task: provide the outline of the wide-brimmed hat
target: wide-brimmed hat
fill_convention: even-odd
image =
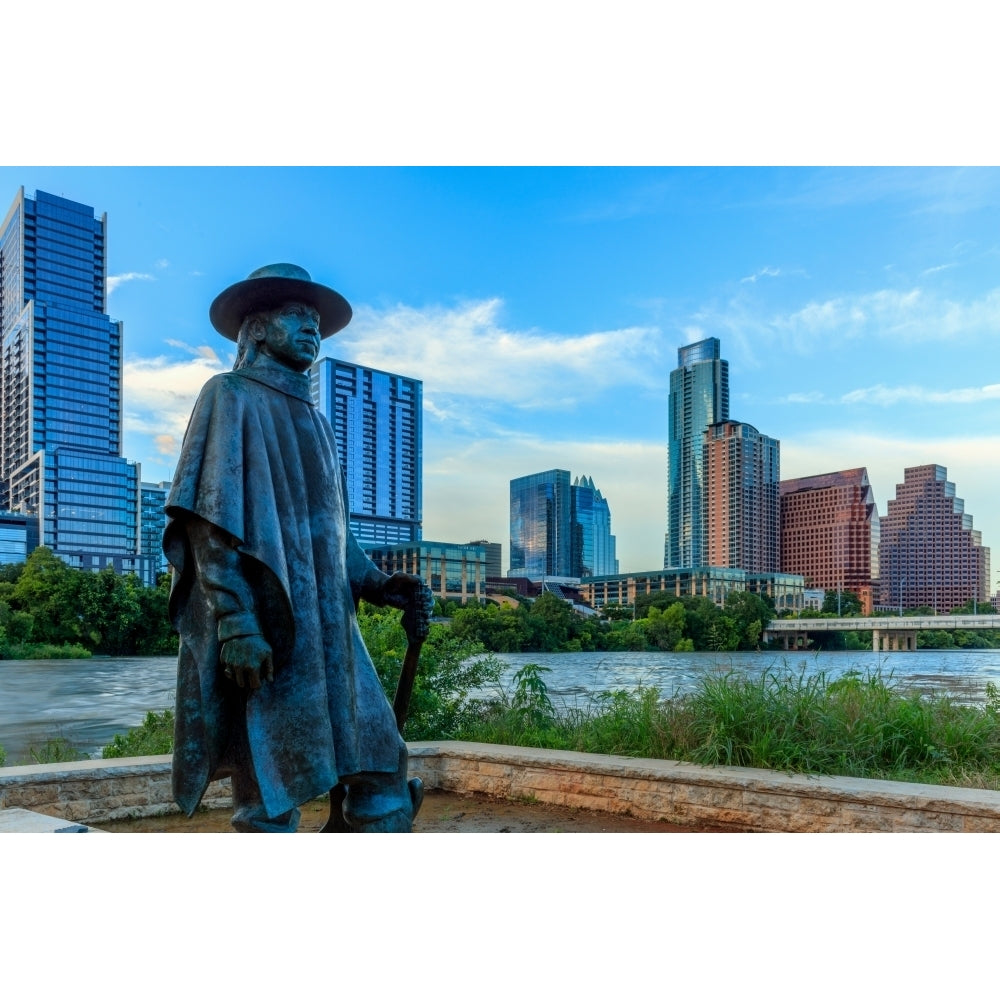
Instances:
[[[246,316],[257,311],[275,308],[287,302],[296,301],[314,307],[320,314],[319,332],[322,338],[333,335],[347,326],[353,315],[351,306],[339,293],[328,287],[312,281],[310,274],[303,268],[290,263],[278,263],[259,268],[251,273],[247,279],[233,284],[218,295],[209,309],[210,321],[217,331],[234,342]]]

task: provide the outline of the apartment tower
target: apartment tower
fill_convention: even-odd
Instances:
[[[664,568],[705,566],[703,518],[704,514],[704,435],[709,426],[729,419],[728,363],[720,358],[720,341],[716,338],[709,338],[678,349],[678,366],[670,375],[668,430],[667,528],[665,539]]]
[[[704,555],[703,566],[741,569],[754,574],[777,573],[780,561],[779,442],[760,433],[752,425],[728,420],[711,424],[704,433],[703,449],[704,521],[703,525]]]
[[[332,424],[346,485],[351,529],[361,545],[391,545],[421,541],[422,531],[422,381],[330,358],[321,358],[310,368],[312,400]]]

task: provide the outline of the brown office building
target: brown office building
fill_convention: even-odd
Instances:
[[[739,569],[754,574],[778,573],[780,556],[779,461],[779,442],[760,433],[752,425],[728,420],[710,424],[703,436],[704,502],[704,566]]]
[[[972,527],[972,516],[964,512],[964,501],[956,497],[954,484],[947,481],[947,469],[939,464],[904,469],[904,482],[896,486],[896,498],[888,501],[886,515],[881,518],[881,538],[879,556],[881,575],[880,602],[883,606],[909,608],[929,607],[938,613],[947,613],[973,599],[984,605],[989,601],[990,549],[981,545],[981,533]]]
[[[781,527],[781,572],[803,575],[807,587],[828,590],[849,590],[859,595],[864,613],[871,613],[874,599],[874,586],[879,574],[878,560],[879,519],[866,468],[854,469],[782,481],[780,485]]]

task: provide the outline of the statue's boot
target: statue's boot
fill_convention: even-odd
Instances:
[[[343,782],[347,789],[342,808],[343,817],[351,832],[375,833],[410,832],[413,821],[422,803],[424,794],[422,782],[418,777],[407,780],[407,756],[405,746],[400,752],[400,767],[394,773],[376,773],[370,772],[344,777]]]

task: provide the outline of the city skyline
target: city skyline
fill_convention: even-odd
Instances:
[[[0,196],[47,191],[90,205],[108,217],[109,315],[124,323],[124,454],[141,463],[146,482],[169,478],[193,399],[207,377],[230,366],[229,345],[211,333],[206,310],[217,291],[265,263],[291,259],[343,293],[355,308],[353,324],[324,346],[323,355],[420,379],[424,384],[424,537],[506,539],[509,480],[546,468],[587,469],[612,505],[621,571],[653,569],[662,563],[667,470],[667,396],[678,347],[716,336],[730,365],[731,413],[781,442],[781,477],[788,479],[866,466],[881,516],[906,467],[945,465],[987,547],[1000,545],[993,456],[1000,454],[1000,343],[1000,229],[1000,171],[994,169],[634,168],[97,168],[0,167]]]

